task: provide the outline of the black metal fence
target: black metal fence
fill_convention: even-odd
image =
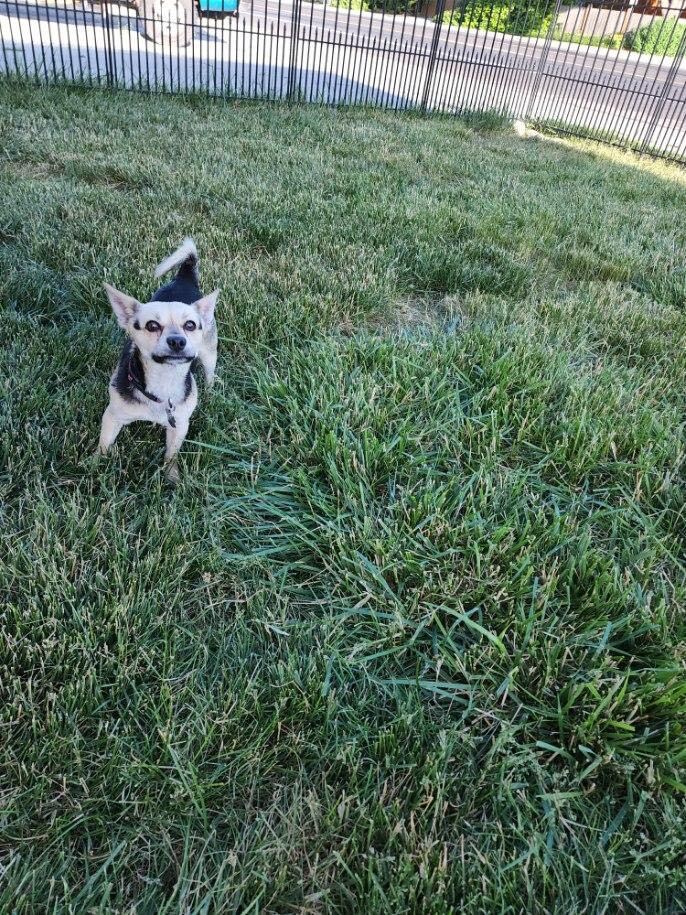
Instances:
[[[200,92],[229,97],[279,99],[452,113],[486,111],[580,135],[586,135],[680,161],[686,160],[686,6],[655,0],[595,3],[554,0],[403,0],[243,0],[234,12],[235,0],[142,0],[91,4],[88,0],[0,0],[0,72],[41,82],[65,81],[151,91]],[[220,10],[203,9],[212,3]]]

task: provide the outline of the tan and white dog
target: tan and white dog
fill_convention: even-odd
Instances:
[[[197,387],[191,368],[196,361],[202,365],[208,384],[213,384],[217,355],[217,331],[214,313],[219,290],[203,296],[199,288],[198,255],[193,239],[187,238],[180,247],[157,267],[154,275],[158,278],[178,266],[175,278],[157,291],[149,302],[143,303],[107,284],[105,288],[115,316],[128,337],[109,386],[110,402],[102,418],[98,453],[103,454],[111,447],[123,426],[136,421],[147,421],[166,427],[166,449],[165,460],[168,478],[175,483],[179,477],[177,454],[187,434],[190,418],[197,404]]]

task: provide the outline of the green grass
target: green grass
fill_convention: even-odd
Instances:
[[[577,32],[569,32],[565,31],[561,28],[557,28],[554,33],[553,37],[555,40],[588,46],[606,48],[616,50],[623,48],[624,36],[618,33],[607,36],[590,36]]]
[[[686,333],[686,180],[680,170],[579,142],[520,140],[495,124],[309,108],[295,109],[0,86],[1,146],[0,286],[4,351],[0,413],[0,619],[0,910],[15,913],[497,913],[679,913],[686,907],[684,560]],[[123,433],[114,454],[98,464],[90,458],[121,338],[101,290],[105,279],[143,298],[153,290],[152,268],[187,231],[197,237],[206,289],[221,285],[219,389],[203,396],[182,458],[183,483],[170,492],[161,480],[161,430],[136,425]]]

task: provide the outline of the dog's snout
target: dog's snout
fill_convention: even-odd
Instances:
[[[185,347],[187,342],[185,337],[180,335],[169,335],[167,339],[167,343],[170,349],[175,352],[181,352]]]

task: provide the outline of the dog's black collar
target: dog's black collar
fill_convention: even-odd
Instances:
[[[132,386],[152,402],[161,403],[161,399],[146,390],[143,371],[137,349],[134,349],[129,358],[127,370],[127,379]]]
[[[151,401],[157,403],[162,403],[162,400],[147,390],[145,386],[144,371],[142,367],[138,350],[134,347],[129,357],[127,367],[127,380],[129,384]],[[169,425],[174,429],[176,425],[174,414],[175,407],[169,399],[166,409]],[[190,366],[185,379],[184,399],[181,403],[185,402],[192,390],[191,370]]]

